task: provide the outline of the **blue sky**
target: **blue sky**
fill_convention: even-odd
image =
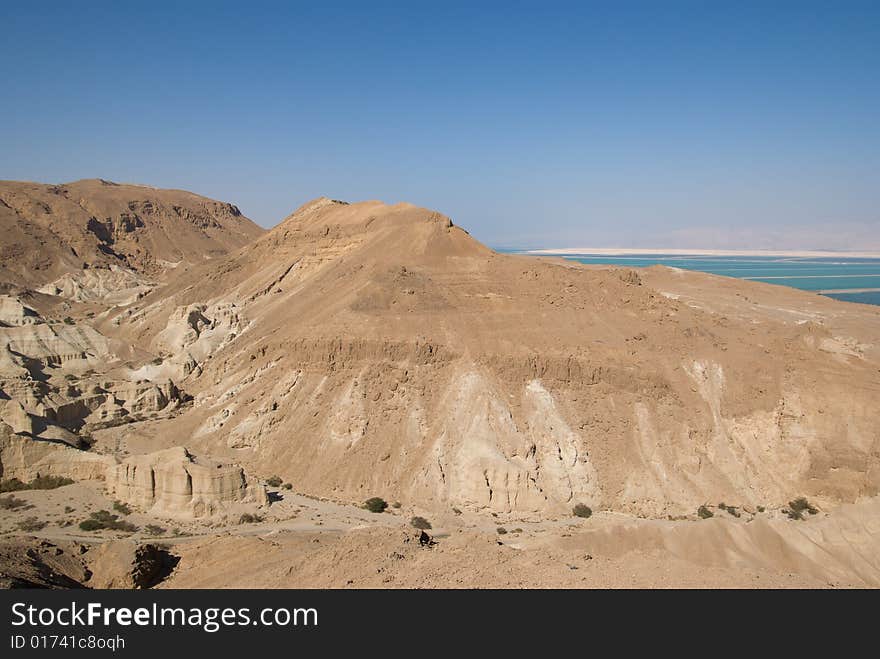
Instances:
[[[550,246],[880,248],[880,2],[804,2],[787,3],[627,2],[587,3],[197,3],[9,3],[2,9],[3,37],[0,41],[0,178],[57,182],[92,177],[186,189],[235,203],[262,226],[270,226],[306,200],[322,195],[351,200],[409,201],[442,211],[491,246]]]

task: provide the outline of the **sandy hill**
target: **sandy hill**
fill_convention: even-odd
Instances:
[[[241,214],[236,206],[183,191],[119,184],[99,179],[92,179],[57,185],[0,181],[0,281],[36,288],[46,286],[71,298],[96,298],[122,288],[134,288],[146,279],[157,277],[179,262],[190,263],[227,254],[259,236],[264,231]]]
[[[147,451],[183,437],[199,451],[230,458],[265,476],[276,472],[306,493],[356,502],[374,494],[435,510],[455,508],[541,515],[570,509],[573,503],[652,517],[693,514],[701,503],[719,501],[738,506],[778,506],[802,494],[830,504],[876,494],[880,483],[880,446],[874,409],[880,389],[880,311],[782,287],[660,268],[637,271],[493,253],[439,213],[405,204],[343,203],[321,198],[302,207],[261,238],[228,257],[181,272],[172,283],[104,319],[104,332],[134,342],[162,358],[137,370],[139,379],[172,380],[194,397],[194,404],[167,427],[127,435],[131,450]]]
[[[3,276],[17,283],[0,288],[0,477],[30,483],[61,476],[76,481],[54,490],[23,490],[0,500],[0,565],[13,584],[133,586],[133,576],[162,571],[150,543],[158,536],[179,560],[167,586],[682,586],[875,586],[880,583],[880,535],[876,525],[880,464],[876,402],[880,393],[880,308],[846,303],[788,288],[660,267],[639,270],[592,266],[556,259],[496,254],[439,213],[407,204],[345,203],[320,197],[263,234],[229,206],[184,193],[90,181],[57,188],[17,183],[0,185],[0,211],[15,218],[4,244],[21,258],[3,262]],[[431,519],[436,546],[405,530],[413,514]],[[378,515],[359,507],[371,495],[399,504]],[[589,520],[571,516],[576,503],[593,509]],[[90,532],[78,523],[122,524]],[[65,578],[44,584],[47,567]]]

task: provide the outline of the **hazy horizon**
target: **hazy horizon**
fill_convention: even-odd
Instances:
[[[86,5],[12,6],[5,11],[6,36],[0,48],[6,102],[0,112],[0,179],[63,182],[94,177],[186,190],[231,202],[265,228],[275,224],[303,202],[322,195],[348,200],[406,201],[443,212],[485,244],[515,248],[611,247],[654,248],[880,250],[880,4],[863,2],[750,4],[707,8],[700,3],[630,4],[623,8],[580,4],[446,5],[427,16],[424,9],[390,3],[337,5],[333,8],[265,4],[195,3],[127,7],[97,2]]]

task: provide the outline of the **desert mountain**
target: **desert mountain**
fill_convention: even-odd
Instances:
[[[305,493],[356,501],[374,493],[434,510],[451,508],[539,514],[569,510],[573,503],[652,517],[691,514],[705,501],[723,501],[736,506],[780,505],[803,493],[830,504],[876,494],[880,485],[880,443],[874,411],[880,388],[880,313],[873,307],[846,304],[792,289],[658,267],[643,271],[585,266],[567,261],[496,254],[438,213],[405,204],[343,203],[321,198],[300,208],[267,234],[227,258],[194,267],[131,306],[113,311],[96,327],[162,358],[140,368],[135,377],[158,383],[171,379],[195,399],[191,408],[147,434],[132,427],[129,442],[145,451],[185,441],[199,451],[235,460],[264,475],[279,473]]]
[[[181,263],[190,263],[225,255],[259,236],[263,230],[242,215],[234,205],[205,198],[188,192],[114,183],[99,178],[58,185],[0,181],[0,281],[35,288],[74,299],[94,299],[116,294],[123,290],[143,292],[151,280]]]
[[[306,204],[264,235],[227,206],[187,194],[86,181],[95,196],[83,195],[70,215],[54,211],[74,202],[44,186],[2,197],[10,210],[23,199],[55,194],[41,222],[14,222],[34,239],[12,238],[24,262],[47,264],[36,271],[2,262],[11,283],[0,297],[0,477],[39,484],[61,477],[76,481],[53,491],[27,491],[2,501],[0,531],[15,536],[0,549],[2,568],[22,583],[40,583],[47,565],[74,584],[129,584],[149,545],[127,542],[83,550],[84,532],[98,527],[101,538],[167,536],[181,544],[171,586],[231,585],[230,568],[248,585],[663,585],[662,573],[678,585],[880,585],[880,542],[875,525],[880,463],[876,402],[880,391],[880,310],[777,286],[658,267],[641,270],[588,266],[563,260],[498,254],[479,243],[444,215],[408,204],[346,203],[322,198]],[[106,233],[62,228],[73,218],[123,217],[97,207],[124,187],[123,216],[136,200],[154,200],[131,232],[110,221]],[[401,529],[410,514],[425,515],[452,537],[436,547]],[[397,503],[389,515],[375,515],[356,506],[372,495]],[[596,511],[586,527],[572,533],[571,512],[576,503]],[[194,214],[207,212],[219,226],[201,227]],[[498,543],[501,523],[509,525],[513,542]],[[66,527],[90,514],[85,530]],[[23,517],[32,508],[46,519]],[[19,538],[37,528],[39,539]]]

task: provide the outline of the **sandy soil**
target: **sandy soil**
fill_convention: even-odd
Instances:
[[[75,524],[96,509],[112,509],[112,503],[95,484],[77,484],[50,491],[16,493],[31,508],[0,512],[0,578],[25,577],[68,586],[67,578],[88,587],[118,587],[127,581],[117,573],[133,547],[122,539],[162,546],[174,557],[174,566],[157,586],[163,588],[512,588],[535,587],[584,588],[797,588],[880,587],[880,500],[873,499],[794,522],[777,510],[749,513],[741,510],[738,518],[716,508],[712,519],[652,520],[599,511],[590,518],[562,517],[533,521],[506,515],[455,513],[432,518],[431,543],[423,545],[409,521],[417,511],[404,506],[376,514],[347,504],[317,500],[283,490],[273,491],[275,501],[261,522],[234,526],[171,522],[137,512],[123,517],[142,528],[136,533],[81,531]],[[37,531],[19,531],[17,524],[30,516],[46,521],[48,526]],[[150,523],[166,530],[154,536],[142,529]],[[46,576],[45,562],[50,561],[54,582]]]

